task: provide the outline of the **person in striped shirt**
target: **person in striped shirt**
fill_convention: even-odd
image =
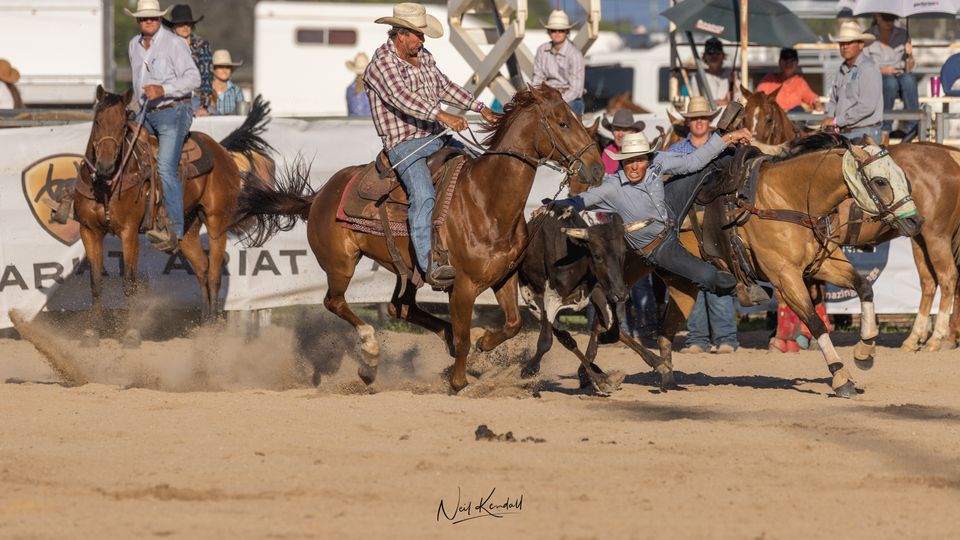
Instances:
[[[473,95],[452,81],[439,70],[433,57],[423,46],[425,37],[438,38],[444,34],[440,21],[427,14],[423,5],[415,3],[401,3],[394,6],[392,17],[379,17],[374,23],[390,25],[387,42],[378,48],[365,71],[363,81],[367,88],[374,125],[383,143],[385,151],[408,195],[410,202],[408,218],[411,238],[420,268],[426,281],[434,286],[445,286],[456,274],[451,265],[430,266],[432,216],[436,196],[426,159],[442,147],[442,141],[435,135],[447,128],[460,131],[468,127],[464,116],[448,113],[441,109],[442,103],[463,110],[477,111],[490,123],[498,117]]]

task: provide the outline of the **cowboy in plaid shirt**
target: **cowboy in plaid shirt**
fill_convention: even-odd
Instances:
[[[462,87],[449,80],[437,67],[432,55],[423,48],[424,35],[434,38],[442,37],[443,30],[438,19],[426,14],[422,4],[402,3],[394,6],[394,16],[378,18],[375,22],[390,25],[387,42],[378,48],[364,74],[364,83],[367,87],[374,123],[391,163],[398,164],[396,171],[407,192],[410,201],[409,220],[410,236],[414,246],[418,263],[428,283],[435,286],[449,284],[456,272],[450,265],[430,268],[432,214],[436,197],[426,159],[441,148],[442,140],[429,140],[445,126],[459,132],[467,127],[466,118],[440,110],[441,102],[461,109],[479,111],[488,122],[496,121],[496,115]]]

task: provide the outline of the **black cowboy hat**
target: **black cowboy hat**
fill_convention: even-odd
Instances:
[[[170,13],[170,19],[163,19],[163,22],[166,26],[171,27],[181,24],[197,24],[205,18],[202,14],[198,19],[193,19],[192,11],[190,6],[186,4],[179,4],[174,5]]]
[[[628,129],[632,128],[642,132],[645,128],[645,123],[642,121],[634,121],[633,113],[625,109],[619,109],[613,116],[612,121],[604,117],[601,122],[602,126],[606,129],[611,130],[614,128]]]

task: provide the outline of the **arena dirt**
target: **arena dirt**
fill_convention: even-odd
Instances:
[[[551,538],[802,538],[841,535],[852,538],[947,538],[956,536],[955,509],[960,499],[960,374],[957,351],[914,355],[890,346],[903,337],[884,335],[875,369],[853,374],[864,393],[852,401],[832,398],[820,354],[775,355],[747,347],[732,355],[674,355],[683,391],[661,394],[644,363],[618,344],[601,349],[600,366],[627,374],[620,391],[605,399],[576,389],[576,358],[558,347],[546,356],[539,379],[520,380],[518,362],[532,354],[535,336],[527,332],[495,352],[470,357],[470,386],[458,396],[448,395],[444,373],[450,362],[441,340],[432,335],[378,332],[383,353],[377,382],[368,389],[356,376],[355,336],[342,325],[293,329],[270,327],[252,341],[215,327],[163,339],[147,339],[140,350],[123,350],[111,336],[97,349],[83,349],[57,325],[31,324],[32,338],[44,339],[88,384],[67,388],[44,356],[26,340],[0,340],[0,497],[0,538],[100,538],[139,537],[208,538],[421,538],[515,536]],[[499,518],[486,517],[453,524],[438,508],[480,502],[494,491],[489,503],[523,502]],[[476,439],[480,424],[497,434],[513,432],[518,442]],[[309,383],[315,361],[326,371],[318,389]],[[852,338],[838,335],[840,356],[850,359]]]

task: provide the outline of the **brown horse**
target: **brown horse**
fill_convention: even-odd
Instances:
[[[324,303],[328,309],[355,327],[360,337],[363,359],[358,374],[369,385],[376,376],[379,348],[374,328],[353,313],[344,297],[360,257],[367,256],[399,275],[390,308],[391,315],[418,324],[445,338],[455,361],[449,378],[455,392],[467,385],[465,366],[470,347],[471,312],[478,294],[491,287],[506,318],[502,329],[486,332],[477,343],[478,350],[490,350],[517,333],[521,326],[516,269],[527,245],[527,229],[523,211],[539,164],[552,159],[588,184],[600,182],[604,167],[592,137],[554,89],[545,86],[519,91],[505,108],[505,114],[492,126],[486,154],[465,164],[459,176],[446,221],[439,231],[457,273],[449,293],[451,324],[422,311],[415,303],[416,289],[400,276],[384,238],[347,229],[337,223],[337,208],[346,185],[358,167],[343,168],[313,194],[304,175],[295,175],[292,183],[271,190],[257,185],[246,185],[235,216],[236,222],[259,216],[257,226],[247,231],[261,241],[290,222],[288,215],[307,220],[309,244],[327,276],[328,288]],[[413,268],[412,247],[405,236],[397,239],[406,266]]]
[[[741,86],[742,94],[745,100],[742,116],[744,127],[750,129],[756,140],[766,144],[777,145],[793,140],[799,135],[793,123],[776,101],[776,97],[779,92],[780,87],[770,94],[762,92],[752,92]]]
[[[146,129],[140,129],[137,135],[127,121],[126,109],[132,98],[131,90],[123,95],[109,93],[98,86],[92,129],[84,156],[90,167],[81,167],[78,182],[89,185],[94,198],[88,198],[78,193],[75,199],[75,212],[90,268],[93,321],[103,321],[102,293],[104,266],[103,238],[109,232],[121,238],[123,255],[123,289],[131,309],[137,292],[137,270],[139,250],[139,231],[147,213],[148,197],[156,168]],[[217,142],[202,133],[195,133],[212,156],[213,167],[210,172],[193,179],[182,181],[185,213],[185,236],[179,247],[193,268],[201,289],[202,319],[208,322],[219,314],[218,299],[228,230],[242,181],[233,156]],[[232,148],[239,153],[258,150],[251,137],[233,136]],[[122,339],[124,346],[138,346],[141,332],[128,327]],[[200,241],[200,224],[208,228],[209,256],[204,250]],[[94,345],[98,338],[98,328],[90,328],[85,333],[85,345]]]
[[[912,188],[912,195],[920,214],[927,220],[921,233],[912,239],[912,248],[921,283],[921,298],[917,315],[911,332],[901,346],[906,350],[916,350],[923,344],[927,350],[935,351],[944,346],[953,348],[960,337],[960,310],[955,310],[951,319],[951,308],[958,300],[960,289],[957,285],[960,256],[960,151],[952,147],[930,143],[892,145],[889,150],[890,154],[907,175]],[[769,96],[757,99],[758,92],[748,98],[744,119],[748,128],[757,129],[757,139],[767,144],[778,144],[794,139],[793,123],[777,120],[786,117],[786,113]],[[849,234],[846,225],[850,220],[853,201],[847,201],[838,208],[841,227],[836,236],[837,240],[845,245],[864,246],[877,244],[897,236],[897,232],[888,225],[877,221],[865,221]],[[932,336],[928,328],[930,310],[938,287],[942,295]],[[751,109],[751,102],[762,106]],[[772,132],[763,126],[774,126]],[[761,130],[766,138],[760,137]]]

